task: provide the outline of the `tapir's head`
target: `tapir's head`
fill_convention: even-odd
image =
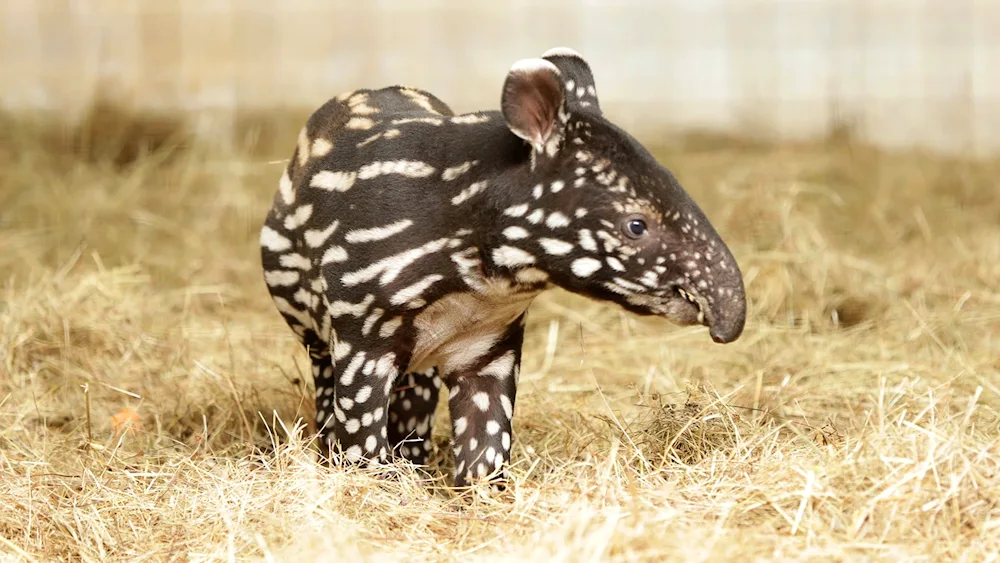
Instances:
[[[551,282],[573,292],[617,303],[633,313],[662,316],[680,325],[705,324],[715,342],[726,343],[736,340],[745,328],[746,304],[742,274],[729,249],[701,210],[669,170],[659,163],[636,139],[604,117],[597,98],[594,80],[588,64],[576,51],[556,47],[539,58],[519,61],[511,69],[502,88],[501,111],[509,129],[532,146],[530,170],[531,195],[522,203],[504,209],[501,219],[504,237],[536,243],[534,267],[547,273]]]

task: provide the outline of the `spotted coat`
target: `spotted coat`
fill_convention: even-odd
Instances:
[[[590,67],[575,50],[559,48],[512,65],[503,85],[500,110],[456,115],[445,103],[425,91],[401,86],[353,91],[330,100],[308,117],[260,235],[264,277],[276,307],[309,352],[315,381],[316,417],[325,453],[342,461],[384,463],[394,456],[425,464],[429,453],[433,416],[443,382],[448,390],[457,486],[485,478],[503,482],[511,456],[512,426],[526,312],[534,297],[553,286],[618,305],[638,315],[660,315],[682,325],[704,323],[716,342],[730,342],[741,336],[746,309],[742,276],[728,248],[673,175],[630,135],[607,120],[600,107]]]

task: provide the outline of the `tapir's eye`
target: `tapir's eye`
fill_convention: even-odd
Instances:
[[[646,234],[648,230],[647,224],[644,218],[640,216],[634,216],[627,218],[624,224],[624,230],[625,234],[633,238],[639,238]]]

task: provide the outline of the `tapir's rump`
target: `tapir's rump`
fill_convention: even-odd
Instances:
[[[326,454],[348,462],[386,463],[393,456],[424,464],[430,449],[431,424],[442,381],[449,391],[457,485],[488,477],[500,487],[510,458],[514,406],[526,310],[535,296],[553,286],[616,304],[636,314],[663,316],[679,324],[705,324],[716,342],[731,342],[742,334],[746,312],[743,279],[734,258],[704,214],[673,177],[637,141],[603,116],[590,67],[576,51],[558,47],[537,58],[515,62],[503,83],[499,110],[456,115],[443,101],[420,89],[397,86],[353,91],[331,99],[310,116],[300,135],[260,235],[264,278],[278,310],[309,352],[316,385],[316,419]]]

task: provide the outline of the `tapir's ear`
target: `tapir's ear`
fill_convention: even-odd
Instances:
[[[537,150],[542,151],[551,140],[560,136],[560,127],[559,116],[564,100],[564,92],[559,69],[550,62],[543,59],[526,59],[517,62],[512,66],[504,82],[501,100],[501,110],[508,127],[514,134],[531,143]]]
[[[542,55],[543,59],[549,61],[559,69],[565,90],[566,104],[568,109],[578,111],[583,110],[601,114],[601,110],[597,96],[595,80],[588,62],[576,51],[567,47],[556,47],[547,51]]]

